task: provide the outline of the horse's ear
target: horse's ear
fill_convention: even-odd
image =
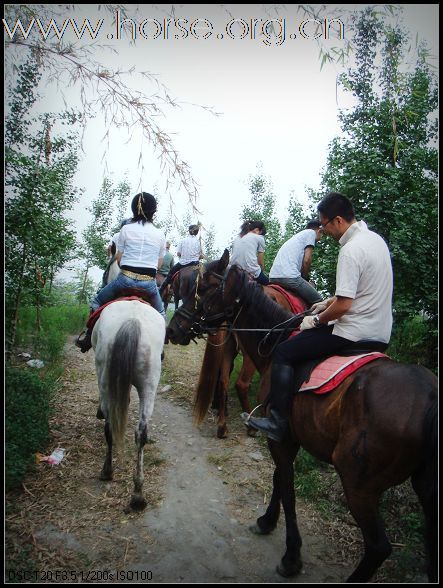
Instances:
[[[225,249],[223,254],[218,263],[218,272],[222,274],[226,268],[229,262],[229,250]]]

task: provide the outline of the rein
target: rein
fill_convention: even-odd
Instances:
[[[310,309],[299,313],[280,323],[270,329],[266,328],[237,328],[234,326],[243,308],[243,303],[240,307],[233,320],[231,319],[235,312],[234,307],[234,303],[241,303],[241,294],[247,280],[244,279],[233,303],[221,312],[210,315],[210,302],[220,293],[223,301],[224,295],[226,274],[222,275],[213,271],[209,271],[208,273],[220,280],[220,284],[209,298],[203,301],[201,312],[198,312],[198,304],[201,298],[198,294],[197,290],[198,282],[198,275],[196,280],[194,314],[181,307],[176,311],[177,318],[181,316],[190,322],[193,321],[188,329],[183,328],[179,320],[177,320],[178,328],[184,333],[191,335],[192,340],[196,343],[195,338],[204,338],[204,335],[214,334],[221,330],[229,332],[221,344],[211,343],[208,338],[206,342],[215,347],[221,347],[227,342],[232,333],[241,332],[265,332],[266,334],[260,342],[258,346],[258,352],[260,356],[267,357],[272,354],[275,348],[281,341],[283,334],[294,329],[290,324],[298,320],[311,313]],[[269,353],[265,354],[261,351],[271,335],[277,332],[281,333],[276,342],[272,347]],[[221,319],[224,318],[231,323],[217,327],[211,327],[204,323]],[[201,314],[198,318],[195,315]]]

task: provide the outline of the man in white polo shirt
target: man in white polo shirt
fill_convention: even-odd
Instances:
[[[347,197],[339,193],[332,192],[323,198],[317,207],[323,232],[339,242],[340,248],[337,267],[335,296],[325,301],[314,304],[312,308],[313,314],[304,318],[300,328],[303,332],[277,346],[272,357],[271,387],[269,402],[271,409],[269,418],[253,418],[243,412],[242,418],[246,424],[264,432],[272,439],[280,442],[288,430],[288,419],[292,406],[292,396],[298,383],[294,382],[294,367],[300,362],[334,354],[346,348],[350,348],[361,340],[369,341],[364,347],[381,350],[386,348],[390,340],[392,325],[392,300],[393,284],[392,265],[389,250],[384,240],[377,234],[369,230],[365,222],[356,220],[352,204]]]
[[[184,267],[192,265],[198,265],[200,261],[204,256],[198,234],[200,229],[200,225],[189,225],[189,235],[181,241],[177,249],[177,255],[181,260],[173,266],[166,277],[159,290],[161,296],[165,289],[171,281],[173,277],[178,271]]]

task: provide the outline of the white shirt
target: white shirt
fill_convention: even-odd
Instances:
[[[236,265],[248,272],[256,279],[261,273],[261,268],[258,263],[257,256],[258,253],[264,252],[265,248],[264,236],[251,232],[242,237],[238,237],[234,240],[232,248],[232,254],[230,262],[231,265]]]
[[[316,232],[312,229],[306,229],[301,231],[292,237],[282,245],[277,254],[269,274],[269,278],[297,278],[301,276],[301,272],[304,255],[306,247],[310,246],[314,247],[316,243]]]
[[[193,262],[199,261],[202,251],[199,239],[197,235],[190,235],[181,241],[177,249],[177,254],[180,254],[179,263],[184,265]]]
[[[137,267],[153,268],[157,269],[159,258],[163,257],[166,250],[166,239],[162,231],[149,222],[144,224],[140,221],[122,226],[120,231],[117,244],[117,249],[123,253],[120,264]]]
[[[350,310],[334,324],[333,334],[354,341],[362,339],[375,340],[389,343],[392,326],[392,302],[393,284],[392,265],[389,250],[381,236],[369,230],[364,220],[352,224],[339,240],[341,248],[339,254],[336,275],[336,295],[353,299]]]
[[[113,243],[117,246],[118,239],[120,234],[120,231],[119,231],[112,236],[110,241],[109,246],[112,246]]]

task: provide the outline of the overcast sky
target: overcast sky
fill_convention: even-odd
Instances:
[[[110,14],[98,9],[98,5],[76,5],[75,17],[78,24],[88,17],[92,25],[104,19],[95,42],[112,45],[118,53],[110,53],[98,47],[94,49],[97,59],[113,68],[147,70],[156,75],[177,101],[183,103],[180,109],[165,108],[165,118],[159,117],[158,124],[171,134],[181,156],[191,167],[192,173],[199,185],[199,208],[202,213],[198,218],[207,228],[214,224],[217,247],[228,246],[233,233],[238,230],[240,209],[249,199],[248,178],[256,172],[258,163],[262,162],[264,174],[272,180],[277,200],[277,214],[283,221],[291,190],[302,202],[306,202],[306,187],[318,189],[320,174],[326,161],[328,144],[340,131],[337,118],[339,109],[348,107],[352,102],[347,95],[337,90],[336,79],[341,70],[330,64],[320,70],[319,49],[311,23],[306,25],[302,35],[299,28],[304,18],[295,5],[175,5],[172,18],[170,5],[137,5],[137,13],[128,5],[137,29],[135,46],[124,32],[117,38],[117,26]],[[136,130],[130,141],[123,130],[113,129],[108,146],[101,142],[106,126],[98,115],[88,126],[84,138],[84,150],[75,183],[85,191],[72,215],[78,231],[84,229],[89,219],[85,209],[98,193],[105,173],[111,172],[116,183],[126,177],[132,185],[132,195],[141,189],[164,194],[166,175],[159,168],[157,156]],[[404,5],[403,23],[413,34],[426,39],[433,54],[438,53],[438,4]],[[171,191],[179,217],[186,212],[187,194],[176,187]],[[128,78],[128,85],[149,94],[156,91],[145,79],[134,75]],[[56,88],[48,87],[44,108],[64,108]],[[329,16],[342,20],[346,37],[348,22],[343,10],[351,5],[328,5]],[[272,17],[277,36],[265,35],[260,26]],[[159,216],[166,215],[168,199],[162,197]],[[341,46],[336,34],[334,39],[326,42],[327,46]],[[76,106],[75,93],[67,90],[71,105]],[[210,107],[221,115],[216,116],[195,104]],[[184,19],[176,24],[172,21],[166,26],[166,18]],[[238,19],[228,32],[226,27],[233,19]],[[143,174],[139,162],[140,151],[143,157]],[[194,34],[189,28],[196,19]],[[107,172],[102,159],[105,152]]]

